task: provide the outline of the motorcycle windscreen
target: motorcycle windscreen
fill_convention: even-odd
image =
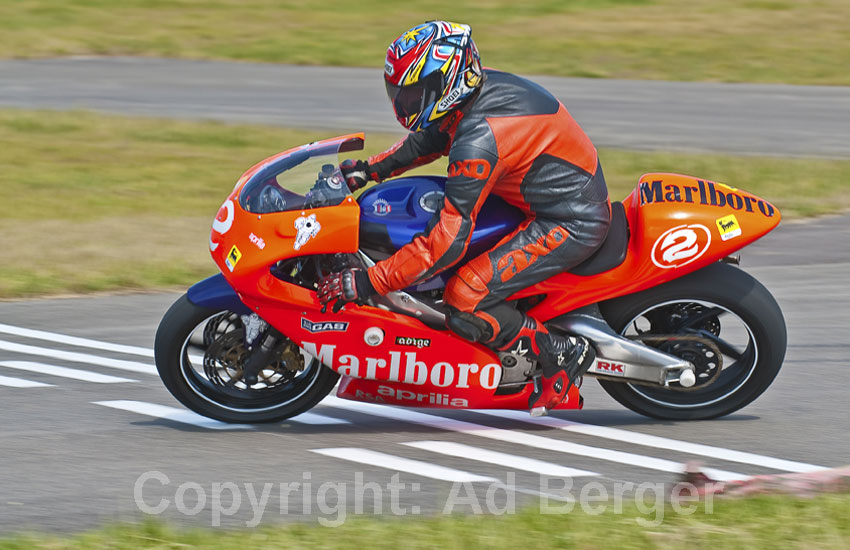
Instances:
[[[245,185],[239,195],[239,204],[247,211],[253,214],[269,214],[277,212],[286,212],[308,208],[319,203],[323,206],[335,206],[341,203],[350,193],[339,168],[339,158],[336,147],[330,151],[326,148],[317,150],[306,148],[270,163],[258,171]]]

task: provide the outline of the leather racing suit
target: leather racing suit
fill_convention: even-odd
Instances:
[[[526,220],[492,249],[468,262],[448,281],[443,300],[450,308],[449,327],[467,339],[481,341],[497,349],[514,340],[528,322],[506,299],[517,291],[578,265],[603,243],[610,221],[610,201],[595,147],[566,109],[552,94],[533,82],[508,73],[487,69],[482,89],[463,108],[447,116],[443,122],[409,135],[390,149],[367,160],[372,178],[378,182],[448,154],[449,165],[443,205],[429,223],[425,232],[391,256],[368,269],[369,280],[380,294],[409,287],[453,266],[465,256],[479,210],[491,192],[525,212]]]

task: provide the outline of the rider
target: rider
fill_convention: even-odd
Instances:
[[[527,219],[489,251],[464,264],[446,286],[443,299],[448,308],[448,327],[465,339],[538,361],[542,368],[528,406],[539,413],[554,407],[563,400],[571,384],[591,366],[596,354],[587,340],[581,336],[566,337],[549,332],[539,320],[518,311],[506,298],[522,289],[573,267],[585,260],[603,243],[611,219],[607,188],[594,146],[560,102],[542,87],[516,75],[482,68],[469,26],[442,21],[430,21],[407,30],[388,47],[383,78],[398,121],[412,132],[390,149],[365,161],[345,160],[340,167],[352,191],[372,180],[379,182],[448,154],[449,161],[444,203],[421,234],[388,258],[365,270],[352,268],[325,277],[318,285],[318,296],[323,305],[335,301],[335,311],[346,302],[362,303],[371,296],[411,287],[458,263],[465,255],[478,213],[490,192],[524,211]]]

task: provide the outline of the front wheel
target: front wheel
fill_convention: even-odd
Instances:
[[[709,419],[726,415],[749,404],[766,390],[779,372],[786,350],[786,328],[781,309],[767,289],[746,272],[725,263],[715,263],[689,275],[639,293],[611,300],[600,304],[603,315],[611,327],[624,336],[640,340],[667,353],[689,360],[694,364],[697,377],[694,387],[662,388],[599,380],[604,390],[621,404],[636,412],[653,418],[679,420]]]
[[[258,381],[248,386],[242,378],[242,368],[248,356],[244,341],[244,328],[240,316],[232,312],[202,308],[194,304],[184,295],[173,304],[160,323],[155,340],[155,361],[161,379],[172,395],[185,406],[204,416],[229,423],[255,423],[279,421],[295,416],[313,407],[331,391],[339,378],[337,373],[321,364],[318,360],[302,353],[296,345],[288,340],[282,343],[280,353],[258,373]]]

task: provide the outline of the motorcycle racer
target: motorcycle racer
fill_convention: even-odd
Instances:
[[[551,334],[541,322],[518,311],[506,298],[518,291],[578,265],[599,248],[607,234],[611,212],[606,184],[594,146],[560,101],[537,84],[508,73],[483,68],[468,25],[433,20],[407,30],[388,47],[384,72],[385,84],[397,119],[411,133],[390,149],[365,161],[347,160],[340,165],[350,189],[355,190],[372,181],[379,182],[447,155],[449,162],[444,201],[423,234],[368,270],[352,268],[322,278],[316,291],[322,304],[334,303],[335,312],[346,302],[362,303],[374,294],[384,294],[417,284],[458,263],[465,255],[479,209],[491,192],[523,211],[527,219],[493,248],[462,266],[446,285],[443,302],[449,307],[447,326],[461,337],[538,361],[543,370],[528,404],[532,411],[543,412],[560,404],[573,382],[591,366],[596,354],[586,338]]]

